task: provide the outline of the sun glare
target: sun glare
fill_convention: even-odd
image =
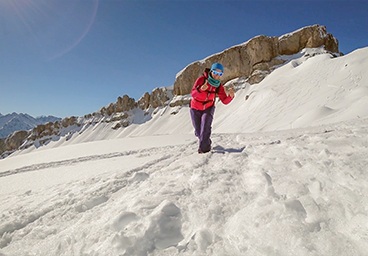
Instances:
[[[99,0],[82,1],[76,0],[0,0],[0,22],[1,26],[0,31],[11,40],[19,42],[20,39],[30,50],[35,51],[45,59],[53,59],[61,56],[68,52],[78,45],[88,33],[95,19],[97,13]]]

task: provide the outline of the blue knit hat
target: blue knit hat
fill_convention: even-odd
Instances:
[[[211,71],[217,69],[222,70],[220,71],[224,72],[224,68],[222,64],[218,63],[213,63],[211,67]]]

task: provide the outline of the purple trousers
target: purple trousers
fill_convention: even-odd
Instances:
[[[211,149],[211,139],[210,139],[212,128],[212,124],[215,108],[214,106],[202,111],[194,109],[191,108],[190,110],[192,122],[195,129],[195,134],[199,139],[199,147],[198,152],[201,153],[205,153],[210,151]]]

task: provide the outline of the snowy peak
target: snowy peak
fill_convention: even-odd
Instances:
[[[15,113],[11,113],[13,114],[1,115],[0,116],[0,138],[4,138],[8,136],[10,134],[16,131],[27,130],[31,129],[37,126],[37,125],[49,122],[54,122],[59,120],[61,119],[56,117],[50,116],[44,116],[35,118],[27,114],[19,113],[21,114]]]

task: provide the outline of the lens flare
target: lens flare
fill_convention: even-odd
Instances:
[[[87,1],[73,0],[0,0],[0,33],[6,37],[6,40],[15,42],[20,47],[24,47],[28,50],[35,52],[44,59],[51,60],[62,56],[70,51],[74,48],[83,40],[90,30],[97,15],[99,0],[91,0]]]

